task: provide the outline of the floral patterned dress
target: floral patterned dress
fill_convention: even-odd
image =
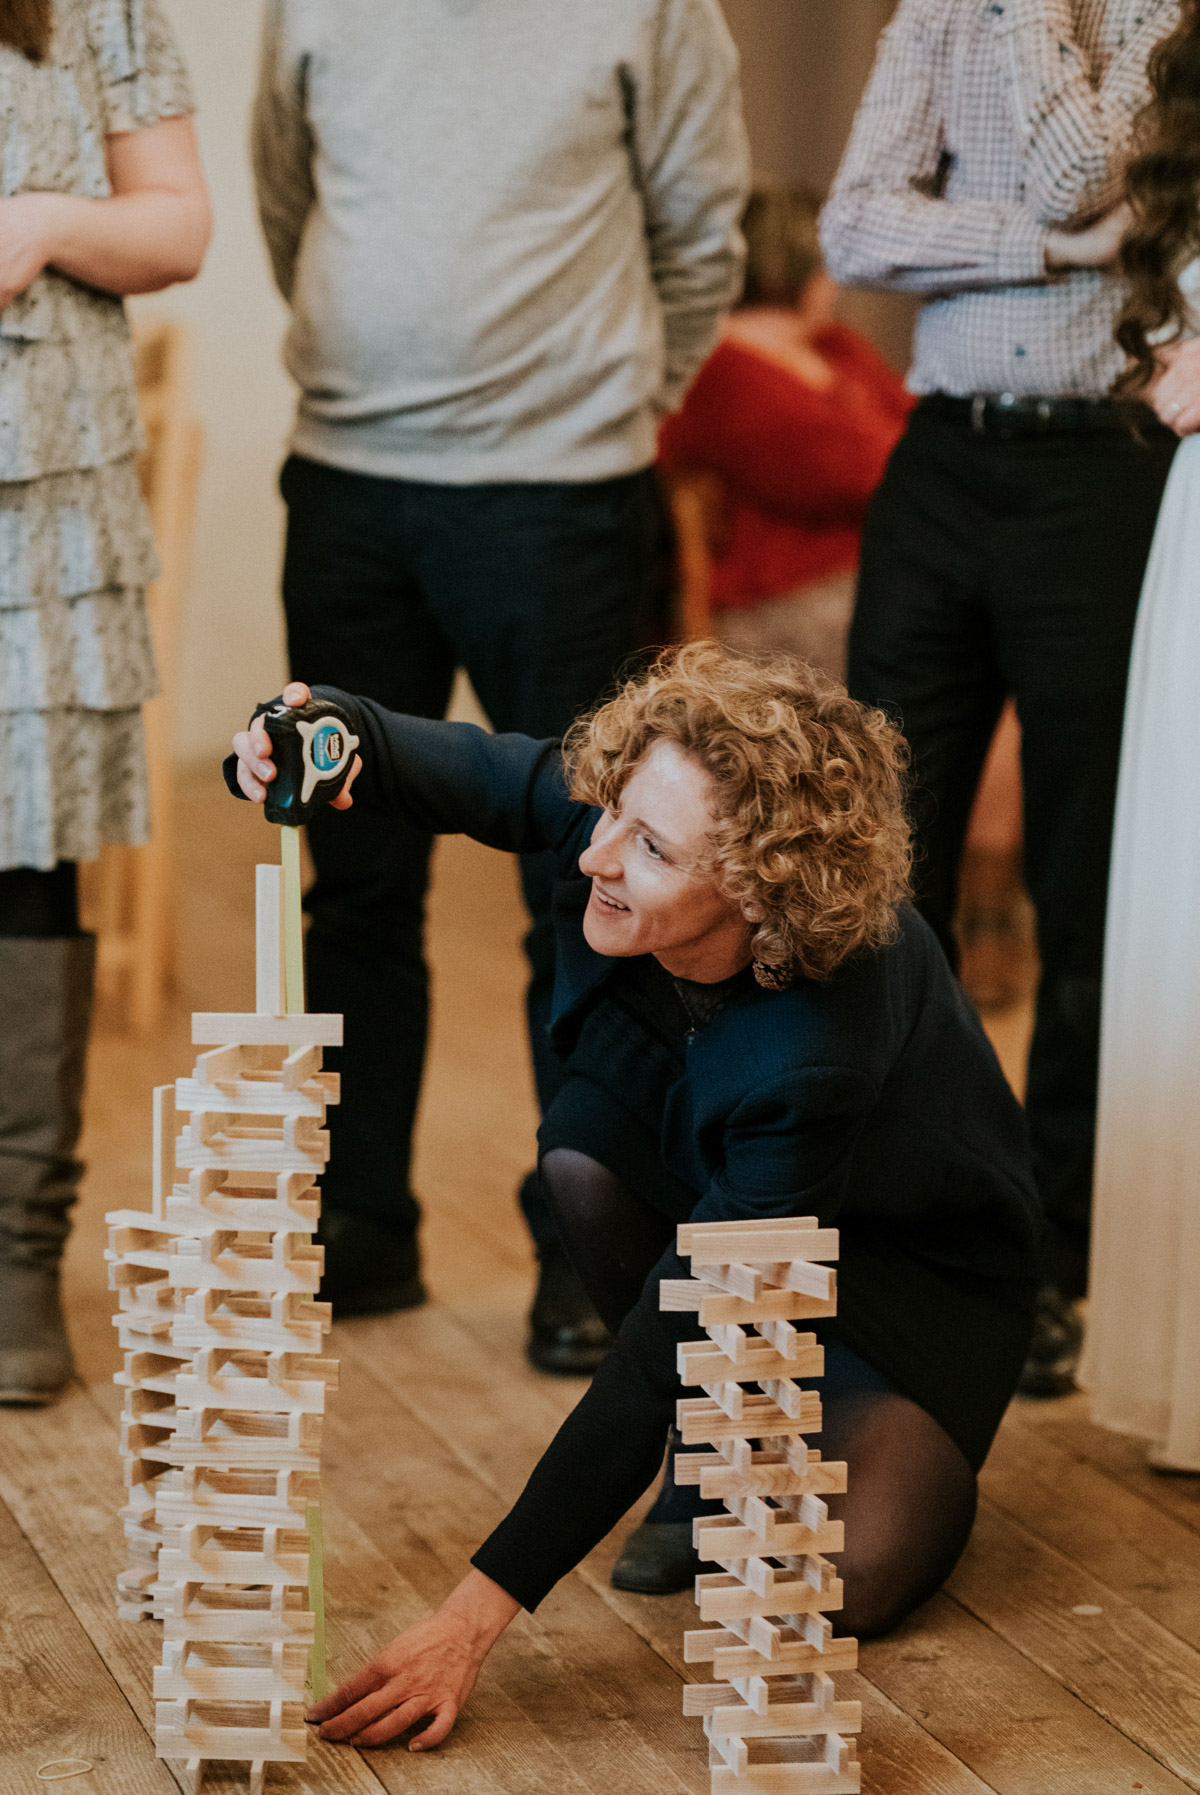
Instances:
[[[52,868],[59,861],[92,858],[102,843],[144,841],[150,822],[140,707],[156,688],[144,592],[158,568],[133,461],[141,442],[128,328],[122,301],[48,269],[0,315],[0,867]],[[193,110],[188,80],[158,0],[55,0],[53,41],[47,61],[37,66],[16,50],[0,45],[0,194],[52,190],[93,197],[107,196],[106,138]]]

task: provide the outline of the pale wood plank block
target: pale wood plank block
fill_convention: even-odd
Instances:
[[[862,1729],[862,1710],[860,1702],[834,1700],[827,1708],[814,1703],[771,1702],[765,1714],[758,1714],[746,1704],[734,1704],[715,1707],[708,1712],[709,1736],[726,1736],[750,1739],[782,1738],[830,1733],[856,1733]]]
[[[192,1042],[199,1045],[228,1044],[282,1045],[292,1048],[308,1045],[338,1046],[342,1044],[343,1020],[340,1015],[313,1013],[273,1016],[242,1012],[195,1012],[192,1018]]]
[[[678,1231],[678,1251],[681,1257],[689,1257],[693,1266],[726,1265],[737,1262],[760,1266],[772,1266],[781,1262],[838,1260],[839,1252],[839,1233],[837,1229],[801,1226],[790,1227],[784,1223],[773,1222],[768,1226],[736,1224],[726,1229],[724,1224],[681,1225]],[[710,1233],[713,1226],[720,1231]]]
[[[282,907],[283,903],[283,868],[276,864],[259,864],[256,871],[256,1012],[273,1018],[283,1015],[287,1007],[285,999]]]
[[[174,1182],[174,1156],[176,1125],[175,1088],[171,1085],[155,1087],[153,1098],[152,1155],[152,1214],[161,1219],[165,1214],[165,1204]]]
[[[177,1081],[175,1089],[177,1110],[188,1113],[207,1112],[234,1115],[307,1116],[323,1122],[328,1098],[326,1085],[314,1078],[299,1086],[285,1087],[276,1079],[229,1079],[219,1083],[184,1078]],[[328,1074],[321,1077],[331,1079],[336,1075]]]
[[[815,1343],[803,1348],[793,1358],[786,1358],[765,1342],[750,1341],[733,1357],[711,1342],[681,1342],[677,1349],[678,1367],[682,1383],[693,1386],[733,1378],[745,1379],[819,1377],[824,1371],[824,1349]]]

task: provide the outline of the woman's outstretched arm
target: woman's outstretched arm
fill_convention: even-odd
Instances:
[[[143,130],[116,133],[107,140],[111,196],[95,198],[73,194],[31,191],[0,198],[0,310],[5,307],[48,267],[101,290],[122,295],[151,292],[194,278],[201,268],[211,232],[211,215],[191,117],[168,117]]]
[[[362,746],[354,770],[335,807],[359,801],[412,822],[431,833],[461,833],[501,851],[524,853],[552,849],[572,871],[589,837],[595,813],[568,797],[557,743],[514,734],[496,736],[474,725],[407,716],[325,685],[312,687],[315,697],[332,700],[344,710]],[[226,782],[254,802],[262,802],[275,775],[270,740],[258,718],[234,739],[235,754],[226,763]],[[307,701],[310,687],[294,681],[282,693],[283,702],[297,706]]]

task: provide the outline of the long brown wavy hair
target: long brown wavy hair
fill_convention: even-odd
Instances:
[[[1179,26],[1156,47],[1148,63],[1153,98],[1137,120],[1126,180],[1128,197],[1134,216],[1121,248],[1120,263],[1129,290],[1116,329],[1117,340],[1131,360],[1113,387],[1118,394],[1135,398],[1157,375],[1156,348],[1177,338],[1185,327],[1189,308],[1179,285],[1179,274],[1200,251],[1200,0],[1184,0]]]
[[[53,0],[0,0],[0,42],[19,50],[34,62],[41,62],[48,56],[53,26]]]
[[[645,674],[627,681],[616,696],[573,726],[563,746],[572,797],[585,803],[614,809],[635,767],[658,740],[672,741],[701,763],[712,780],[718,817],[712,838],[712,871],[726,895],[757,923],[751,949],[760,982],[777,989],[797,978],[825,979],[854,952],[888,943],[896,935],[898,906],[910,895],[911,835],[905,811],[906,744],[883,713],[858,703],[824,674],[787,655],[753,660],[704,641],[664,651]]]

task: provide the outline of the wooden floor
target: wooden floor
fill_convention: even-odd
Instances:
[[[433,1302],[410,1316],[347,1323],[334,1331],[344,1377],[326,1425],[327,1573],[331,1671],[339,1679],[447,1592],[512,1496],[582,1385],[535,1376],[521,1353],[533,1272],[513,1195],[530,1150],[534,1116],[520,1022],[520,913],[510,864],[456,840],[441,847],[431,913],[438,1013],[416,1165]],[[867,1646],[845,1692],[864,1701],[864,1787],[874,1795],[1161,1795],[1200,1787],[1200,1481],[1150,1473],[1137,1446],[1090,1427],[1083,1397],[1038,1407],[1013,1406],[986,1469],[977,1534],[947,1590],[889,1639]],[[157,1039],[137,1046],[100,1032],[91,1059],[84,1197],[67,1264],[70,1316],[81,1379],[53,1411],[0,1413],[0,1795],[39,1790],[38,1765],[81,1753],[95,1768],[65,1786],[87,1795],[140,1795],[176,1787],[169,1768],[153,1759],[151,1684],[158,1629],[118,1622],[112,1592],[121,1554],[115,1339],[101,1258],[105,1209],[149,1203],[150,1089],[187,1069],[187,1012],[252,1007],[252,863],[277,851],[257,812],[189,787],[182,971],[176,1011]],[[416,1790],[428,1795],[700,1795],[709,1785],[700,1723],[680,1718],[681,1634],[695,1616],[690,1598],[635,1598],[609,1589],[614,1537],[499,1644],[451,1741],[428,1758],[319,1745],[300,1774],[275,1771],[276,1788],[340,1794]],[[1029,1018],[1000,1017],[996,1037],[1009,1066],[1019,1068]],[[205,1784],[215,1792],[246,1787],[233,1769]]]

